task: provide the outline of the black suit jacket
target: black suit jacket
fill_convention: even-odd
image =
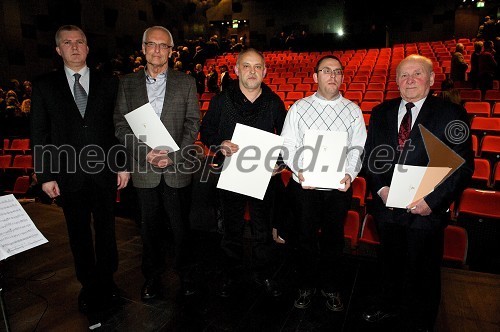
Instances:
[[[64,69],[44,75],[36,79],[33,83],[31,114],[31,133],[34,155],[35,169],[39,183],[43,183],[54,180],[58,182],[61,191],[77,191],[82,187],[85,177],[91,177],[100,187],[116,188],[116,171],[125,170],[125,153],[115,153],[124,148],[118,144],[114,135],[113,114],[117,91],[118,80],[113,77],[104,75],[94,70],[90,70],[89,94],[85,116],[82,118],[72,95]],[[68,153],[61,153],[64,149]]]
[[[227,71],[221,79],[221,91],[225,91],[233,82],[233,80],[230,75]]]
[[[398,144],[398,125],[397,116],[401,98],[389,100],[379,105],[373,109],[368,131],[368,135],[365,147],[365,166],[369,181],[374,203],[373,213],[378,222],[395,222],[409,225],[413,228],[428,229],[445,226],[447,219],[447,211],[452,201],[458,198],[467,185],[473,173],[474,163],[470,134],[465,141],[456,144],[448,140],[446,128],[453,121],[460,120],[468,131],[469,122],[464,108],[429,95],[425,101],[412,128],[410,136],[411,144],[416,148],[412,151],[408,151],[408,144],[405,145],[405,150],[401,153],[393,153],[389,156],[379,153],[381,149],[390,149],[395,152]],[[406,165],[427,166],[429,160],[418,124],[422,125],[464,159],[465,163],[442,183],[431,193],[424,198],[432,211],[431,215],[426,217],[407,213],[405,209],[387,209],[377,193],[384,186],[390,186],[395,164],[401,156],[406,156],[405,160],[398,162]],[[390,166],[384,169],[383,165]]]

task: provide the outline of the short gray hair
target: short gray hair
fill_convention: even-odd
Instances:
[[[75,25],[62,25],[57,31],[55,35],[55,38],[56,46],[60,46],[59,45],[61,41],[61,36],[60,36],[63,31],[79,31],[84,37],[85,42],[87,42],[87,39],[85,34],[82,29]]]
[[[153,26],[148,28],[144,31],[142,39],[142,43],[145,43],[146,41],[147,34],[152,30],[161,30],[168,34],[171,40],[171,44],[172,48],[174,45],[174,41],[171,33],[169,30],[162,26]]]

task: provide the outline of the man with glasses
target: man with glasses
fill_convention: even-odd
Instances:
[[[201,141],[212,149],[220,151],[223,156],[229,156],[238,151],[239,146],[230,141],[237,122],[269,132],[280,134],[286,114],[286,110],[283,101],[266,85],[262,83],[266,73],[265,61],[263,55],[254,49],[248,49],[241,52],[238,56],[235,68],[235,72],[238,77],[238,84],[233,84],[212,99],[200,129]],[[271,218],[274,196],[275,182],[280,180],[279,177],[273,177],[266,192],[264,199],[260,200],[236,193],[223,190],[219,190],[224,220],[224,233],[221,245],[224,255],[224,277],[218,294],[222,297],[228,297],[233,293],[236,280],[240,280],[245,271],[243,263],[245,259],[244,250],[244,219],[245,209],[248,203],[250,210],[252,236],[251,247],[251,271],[257,284],[262,285],[270,296],[276,297],[282,294],[273,278],[275,254],[275,244],[272,239]]]
[[[184,73],[168,69],[168,60],[171,55],[174,44],[171,33],[165,27],[154,26],[144,30],[142,48],[147,63],[145,69],[122,77],[120,81],[114,117],[116,137],[126,146],[131,158],[132,180],[137,193],[141,216],[141,234],[143,242],[143,250],[142,271],[146,279],[140,297],[145,301],[157,297],[160,292],[160,278],[167,267],[165,261],[168,221],[173,234],[175,258],[174,267],[180,275],[182,290],[185,295],[193,294],[193,286],[189,279],[187,265],[189,256],[187,251],[189,248],[186,244],[189,228],[187,215],[189,210],[188,204],[190,192],[191,173],[185,169],[186,164],[187,148],[193,145],[197,135],[200,121],[196,87],[194,78]],[[180,148],[180,151],[172,152],[164,148],[152,149],[136,138],[126,120],[124,115],[149,102],[152,106],[155,112]]]
[[[294,221],[291,243],[296,247],[297,257],[296,256],[299,287],[299,294],[294,303],[295,308],[304,309],[309,307],[313,296],[319,286],[322,297],[326,297],[326,307],[332,311],[341,311],[345,308],[340,295],[342,270],[341,260],[344,243],[343,223],[351,203],[352,194],[351,183],[356,177],[360,169],[360,156],[366,140],[366,130],[361,110],[355,103],[344,98],[338,90],[343,80],[343,70],[339,59],[331,54],[318,60],[313,77],[314,81],[318,84],[318,90],[312,95],[299,100],[292,105],[287,115],[281,136],[285,138],[283,157],[287,165],[293,173],[293,181],[289,182],[287,189],[290,195],[290,205]],[[307,175],[303,175],[303,160],[304,138],[306,130],[322,130],[348,132],[347,148],[346,175],[339,183],[345,185],[344,189],[332,190],[323,190],[301,185]]]

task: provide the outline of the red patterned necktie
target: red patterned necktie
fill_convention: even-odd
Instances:
[[[398,136],[398,145],[401,151],[403,149],[405,141],[409,138],[411,130],[412,117],[411,110],[415,105],[414,104],[410,102],[405,105],[405,106],[407,110],[406,114],[404,116],[400,125]]]

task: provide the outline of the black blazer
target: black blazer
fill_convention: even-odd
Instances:
[[[412,151],[408,151],[408,143],[402,153],[393,153],[388,156],[382,154],[376,155],[378,148],[385,146],[395,151],[398,144],[398,125],[397,116],[401,98],[389,100],[374,108],[371,115],[365,149],[365,168],[368,178],[374,202],[373,214],[379,222],[396,222],[409,225],[413,228],[428,229],[445,225],[447,220],[446,212],[452,202],[458,198],[469,182],[472,176],[474,168],[474,160],[470,135],[462,142],[450,142],[447,137],[446,127],[453,121],[460,120],[469,135],[469,123],[465,109],[458,105],[443,101],[439,98],[429,95],[424,102],[410,134],[411,144],[416,148]],[[465,163],[424,199],[432,211],[430,216],[424,217],[407,213],[405,209],[387,209],[377,193],[383,186],[390,186],[394,167],[400,157],[406,155],[404,162],[398,162],[406,165],[427,166],[429,160],[418,124],[422,125],[464,159]],[[384,169],[383,165],[390,166]]]
[[[35,170],[39,183],[56,180],[62,191],[76,191],[81,188],[86,176],[92,178],[100,187],[116,188],[116,175],[113,171],[125,170],[125,153],[115,153],[124,148],[118,144],[114,135],[113,114],[117,91],[118,79],[90,70],[89,94],[85,116],[82,118],[72,95],[64,69],[44,75],[36,79],[33,83],[31,114],[31,138],[34,154]],[[69,153],[61,153],[62,149]]]
[[[229,70],[228,73],[227,71],[223,77],[222,76],[221,83],[221,91],[225,91],[233,82],[233,80],[230,75]]]

